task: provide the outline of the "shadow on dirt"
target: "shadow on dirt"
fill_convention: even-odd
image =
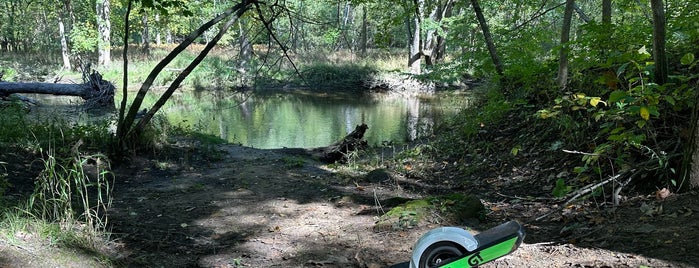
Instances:
[[[302,166],[298,164],[298,159],[269,150],[258,150],[235,146],[226,146],[228,156],[224,162],[208,163],[203,161],[187,167],[179,166],[179,172],[171,172],[155,169],[152,163],[145,161],[119,171],[117,177],[124,178],[115,189],[115,197],[111,219],[115,235],[131,253],[124,261],[127,266],[139,265],[177,267],[250,265],[254,266],[295,265],[307,263],[348,265],[355,262],[355,256],[333,252],[346,252],[363,239],[357,228],[362,228],[361,233],[369,231],[373,221],[371,215],[353,217],[359,212],[374,205],[374,201],[352,187],[337,184],[335,174],[319,168],[320,164],[306,158]]]

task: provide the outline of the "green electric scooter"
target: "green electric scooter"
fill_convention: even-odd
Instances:
[[[522,226],[514,220],[484,231],[474,236],[466,230],[456,227],[441,227],[430,230],[419,239],[414,247],[412,256],[410,261],[394,265],[389,268],[430,268],[434,267],[445,268],[466,268],[478,266],[509,254],[516,250],[523,241],[525,234]]]

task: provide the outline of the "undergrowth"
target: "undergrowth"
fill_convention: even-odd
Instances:
[[[109,162],[105,156],[95,152],[95,148],[104,146],[110,142],[110,136],[106,127],[100,124],[75,124],[54,118],[43,119],[39,121],[30,120],[21,105],[13,103],[0,109],[0,113],[4,115],[0,120],[0,150],[35,156],[42,165],[41,170],[33,182],[35,190],[29,195],[18,196],[15,192],[11,198],[2,194],[14,184],[26,184],[30,178],[9,178],[5,172],[5,163],[0,163],[0,201],[2,205],[0,221],[0,239],[19,245],[23,243],[46,241],[51,246],[84,249],[104,261],[110,259],[101,251],[109,239],[107,210],[111,204],[111,190],[113,186],[113,178],[110,173]],[[32,234],[31,238],[24,234]]]

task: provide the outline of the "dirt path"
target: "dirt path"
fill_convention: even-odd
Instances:
[[[123,265],[132,267],[382,267],[408,260],[413,244],[421,234],[439,225],[425,222],[413,229],[390,231],[374,231],[374,224],[379,214],[389,208],[377,206],[377,201],[381,202],[393,197],[415,198],[424,194],[431,187],[416,187],[422,183],[405,178],[373,183],[360,179],[338,175],[317,162],[281,151],[259,150],[233,145],[220,146],[224,156],[221,161],[185,160],[190,157],[159,163],[144,159],[117,171],[120,182],[116,189],[111,219],[114,235],[122,245]],[[616,211],[584,212],[569,207],[540,222],[532,222],[533,217],[556,208],[545,202],[517,198],[517,190],[504,188],[499,192],[480,196],[489,212],[486,220],[469,226],[476,232],[511,219],[526,223],[527,237],[521,248],[514,253],[484,267],[689,267],[699,263],[697,252],[699,213],[699,197],[695,194],[676,195],[663,201],[641,197],[626,203],[627,207]],[[656,212],[641,211],[640,205],[655,207]]]

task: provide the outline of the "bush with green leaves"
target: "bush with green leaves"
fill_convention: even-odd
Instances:
[[[70,33],[70,39],[72,46],[72,52],[76,54],[85,54],[90,53],[97,48],[98,40],[98,33],[95,26],[88,22],[80,22],[75,24]]]
[[[584,182],[591,175],[615,174],[639,168],[655,172],[660,181],[655,182],[679,188],[676,174],[682,154],[682,148],[678,146],[682,128],[687,128],[691,118],[687,117],[693,106],[693,102],[696,91],[688,82],[696,79],[697,75],[676,75],[671,83],[660,85],[652,82],[654,65],[645,46],[614,57],[618,62],[611,64],[605,63],[601,67],[608,70],[600,74],[597,80],[596,90],[587,89],[588,94],[576,89],[572,92],[555,99],[553,107],[538,110],[537,117],[548,120],[554,120],[563,132],[569,132],[561,136],[568,139],[566,143],[588,146],[582,155],[583,165],[573,169]],[[689,70],[697,64],[692,54],[685,54],[681,63]]]

